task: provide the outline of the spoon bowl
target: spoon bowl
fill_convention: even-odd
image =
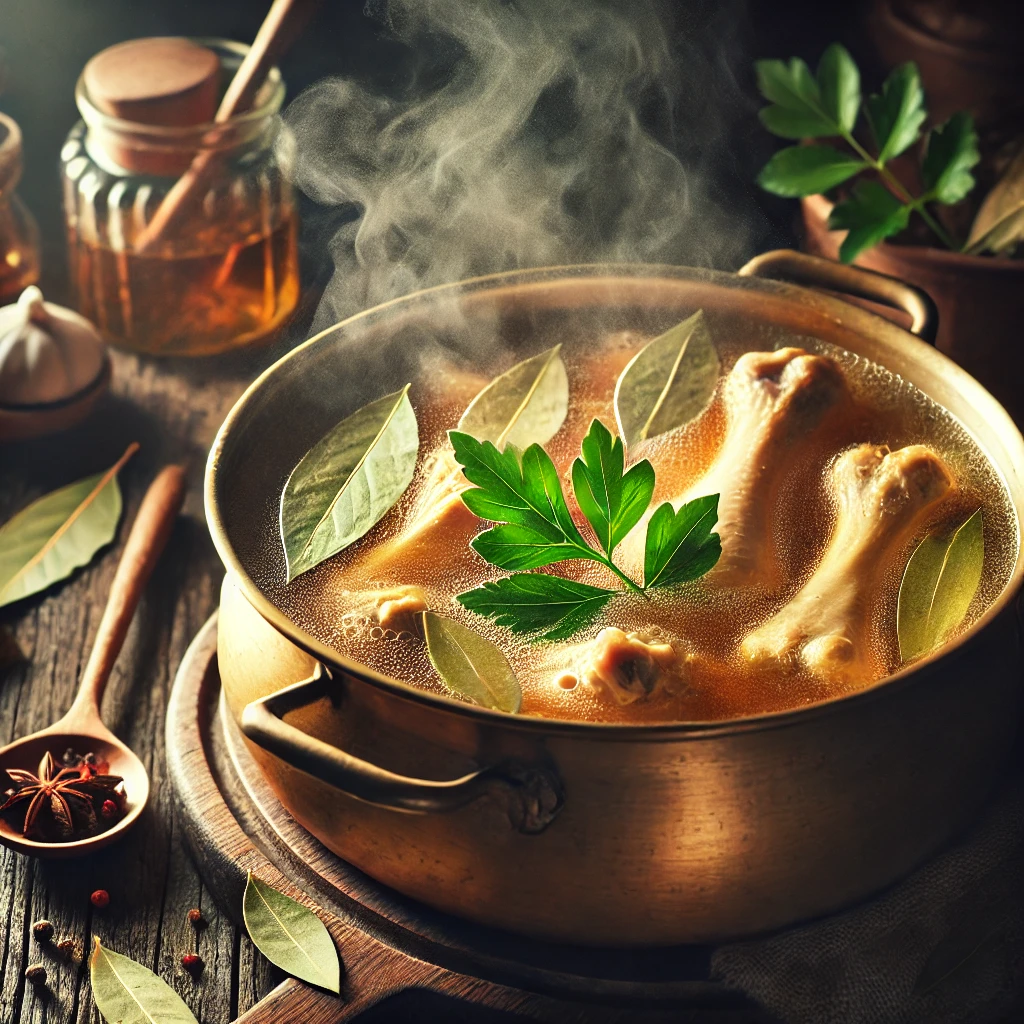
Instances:
[[[112,734],[100,735],[97,731],[83,732],[65,731],[62,720],[54,726],[18,740],[0,750],[0,772],[12,767],[34,771],[48,750],[59,763],[64,751],[70,748],[81,754],[92,752],[99,761],[109,761],[109,774],[121,776],[126,797],[126,813],[107,830],[95,835],[65,842],[43,842],[24,837],[4,819],[0,817],[0,843],[19,851],[50,859],[68,858],[95,851],[115,841],[137,821],[147,803],[150,786],[148,775],[144,765],[134,752]]]
[[[0,817],[0,843],[19,852],[52,859],[76,857],[97,851],[120,838],[139,818],[148,800],[151,785],[145,766],[135,753],[102,723],[99,708],[101,697],[146,583],[166,543],[185,494],[185,475],[180,466],[169,466],[152,482],[139,510],[120,561],[90,657],[81,678],[79,690],[69,711],[56,723],[0,748],[0,770],[17,769],[35,772],[48,751],[60,765],[63,753],[69,748],[80,754],[93,753],[99,761],[109,762],[109,774],[121,776],[126,799],[126,813],[108,829],[97,834],[67,841],[46,842],[27,838],[8,821]]]

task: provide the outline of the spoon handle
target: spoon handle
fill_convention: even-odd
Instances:
[[[138,511],[118,566],[90,656],[81,678],[79,690],[66,718],[81,714],[97,713],[105,685],[119,653],[141,595],[167,541],[185,495],[186,481],[183,467],[172,465],[163,469],[150,485]]]

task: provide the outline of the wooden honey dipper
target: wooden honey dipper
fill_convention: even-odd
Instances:
[[[282,54],[298,36],[319,4],[319,0],[274,0],[250,48],[231,81],[214,115],[214,124],[222,124],[249,108],[271,69]],[[190,165],[164,197],[151,220],[135,240],[135,252],[143,253],[180,224],[201,192],[218,160],[217,150],[203,149],[195,156]]]

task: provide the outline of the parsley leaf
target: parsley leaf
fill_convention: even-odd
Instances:
[[[756,62],[758,90],[772,105],[760,111],[760,120],[773,134],[792,139],[825,137],[839,134],[839,126],[830,120],[823,109],[820,89],[805,62],[794,57],[788,64],[780,60],[763,60]]]
[[[634,593],[645,591],[611,561],[614,548],[641,520],[653,496],[656,475],[649,461],[643,460],[624,472],[624,443],[595,418],[581,445],[581,456],[573,463],[572,478],[576,500],[598,538],[600,550],[590,546],[572,520],[555,466],[543,448],[534,443],[521,454],[511,445],[502,451],[461,431],[449,431],[456,457],[472,487],[462,493],[462,500],[474,514],[499,524],[477,535],[470,544],[489,563],[510,570],[538,569],[566,559],[586,559],[605,566]],[[591,623],[617,591],[543,573],[520,572],[456,596],[464,607],[518,633],[548,640],[564,639]],[[722,552],[718,535],[710,532],[717,518],[718,494],[688,503],[676,514],[667,502],[653,517],[647,531],[646,586],[665,587],[697,578],[713,566]]]
[[[849,52],[841,44],[835,43],[826,49],[819,62],[817,76],[822,108],[843,132],[851,132],[855,126],[861,102],[860,76],[859,71]]]
[[[920,129],[926,117],[923,91],[918,70],[914,63],[906,63],[894,69],[883,84],[881,94],[869,97],[866,102],[867,117],[879,149],[878,162],[884,164],[909,148],[920,136]]]
[[[840,256],[843,262],[852,262],[860,252],[897,233],[907,226],[912,206],[902,203],[883,186],[875,181],[857,182],[849,199],[836,205],[829,217],[828,228],[836,230],[847,230],[847,235],[840,246]]]
[[[971,115],[965,112],[960,112],[951,116],[944,124],[937,127],[929,133],[927,147],[922,166],[922,172],[927,191],[924,199],[933,198],[944,204],[956,203],[965,197],[973,188],[975,181],[970,171],[979,161],[978,140]]]
[[[484,584],[457,596],[456,600],[469,610],[492,619],[498,625],[506,626],[518,634],[534,635],[538,640],[564,640],[591,623],[614,595],[618,592],[543,573],[522,573]]]
[[[775,153],[758,175],[757,182],[765,190],[777,195],[789,198],[806,196],[827,191],[868,167],[864,160],[845,155],[829,146],[789,146]]]
[[[644,574],[645,588],[667,587],[699,578],[715,565],[721,555],[721,543],[719,535],[711,531],[718,519],[718,494],[697,498],[685,504],[676,512],[670,502],[660,505],[649,522],[646,538]]]
[[[490,440],[482,442],[463,432],[451,431],[449,435],[459,462],[467,479],[476,486],[463,492],[462,500],[474,514],[484,519],[509,525],[493,528],[475,537],[471,545],[486,560],[502,568],[514,569],[535,568],[569,558],[592,558],[593,554],[576,527],[568,510],[557,471],[546,452],[538,445],[531,445],[522,455],[511,445],[500,452]]]
[[[642,460],[624,473],[624,446],[620,437],[615,438],[599,420],[595,419],[581,445],[582,456],[576,459],[572,467],[572,485],[577,502],[594,531],[603,550],[610,556],[617,545],[640,520],[650,504],[655,482],[654,469],[648,460]]]

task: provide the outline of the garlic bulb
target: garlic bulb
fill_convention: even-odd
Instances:
[[[45,303],[39,287],[31,286],[22,293],[17,303],[0,308],[0,405],[17,406],[47,404],[61,401],[83,390],[100,376],[105,360],[105,347],[98,333],[89,321],[72,311],[51,303]]]

